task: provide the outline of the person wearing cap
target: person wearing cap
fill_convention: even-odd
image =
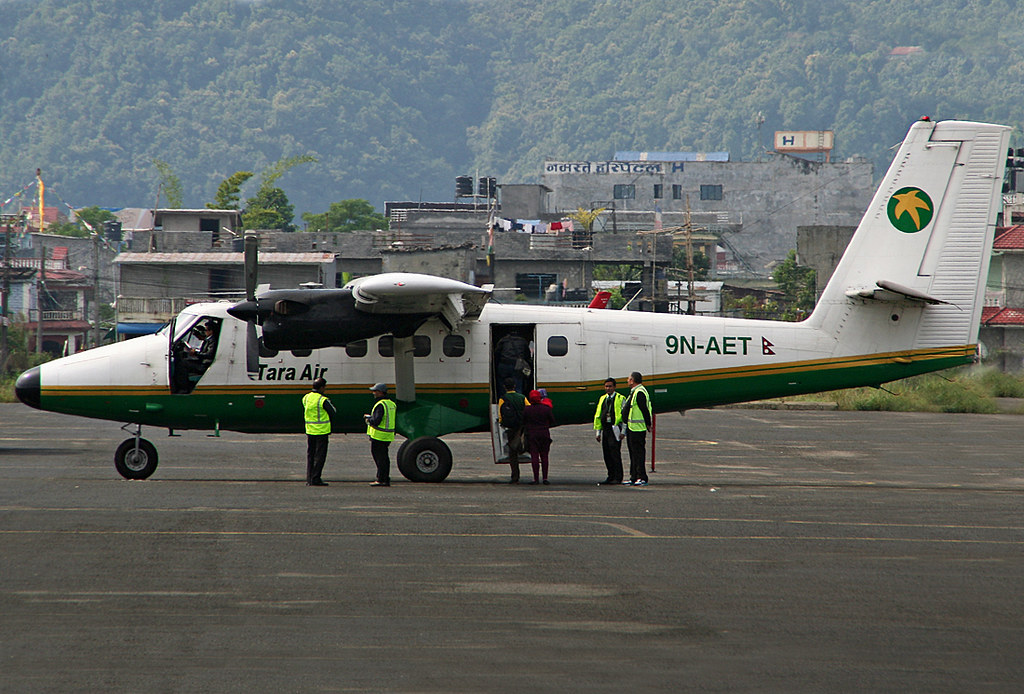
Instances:
[[[370,414],[364,415],[371,444],[371,454],[376,465],[377,472],[375,481],[370,485],[377,487],[390,487],[390,469],[389,446],[395,438],[396,404],[387,397],[387,385],[383,383],[378,383],[370,387],[375,401]]]
[[[307,486],[329,486],[321,478],[326,458],[331,430],[331,418],[336,415],[336,410],[324,393],[327,384],[325,378],[319,377],[313,381],[311,392],[304,395],[302,401],[307,439],[307,471],[306,482]]]

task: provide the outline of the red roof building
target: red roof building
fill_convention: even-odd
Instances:
[[[993,244],[993,251],[1019,250],[1024,251],[1024,224],[1019,224],[1009,227],[1003,227],[997,228]]]

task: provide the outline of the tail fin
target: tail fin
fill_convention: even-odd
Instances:
[[[611,296],[611,292],[604,290],[602,290],[597,292],[588,307],[592,309],[602,309],[606,308]]]
[[[879,352],[940,347],[972,347],[977,340],[985,284],[999,204],[1009,130],[1006,126],[970,122],[921,120],[913,125],[896,155],[808,322],[836,340],[838,352]]]

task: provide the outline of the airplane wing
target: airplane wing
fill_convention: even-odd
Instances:
[[[352,280],[343,288],[350,290],[355,301],[355,308],[363,312],[381,315],[410,314],[437,314],[451,328],[466,320],[476,320],[491,294],[492,286],[479,287],[447,278],[411,273],[385,273]]]

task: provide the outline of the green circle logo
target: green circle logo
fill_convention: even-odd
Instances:
[[[888,217],[893,226],[903,233],[915,233],[927,226],[932,219],[934,211],[932,200],[922,189],[914,187],[906,187],[899,190],[891,196],[887,208]]]

